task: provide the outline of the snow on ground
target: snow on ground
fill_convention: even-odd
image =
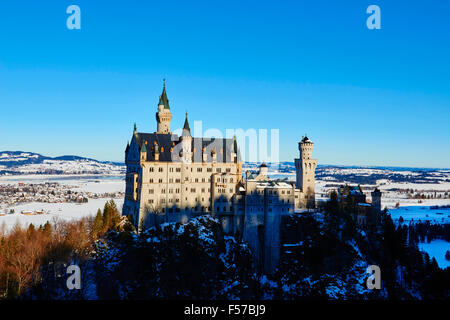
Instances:
[[[450,223],[450,209],[448,208],[433,209],[429,206],[407,206],[405,207],[400,207],[396,209],[390,209],[389,212],[393,220],[398,220],[401,216],[407,224],[410,220],[416,221],[425,221],[427,220],[438,223]]]
[[[445,258],[445,254],[447,250],[450,250],[450,243],[445,241],[446,240],[434,240],[429,243],[420,243],[419,246],[420,250],[423,251],[427,252],[430,257],[430,260],[433,256],[435,258],[440,268],[444,268],[450,267],[450,261],[446,260]]]
[[[450,199],[424,199],[419,201],[418,199],[409,199],[401,198],[400,196],[389,198],[383,193],[382,200],[382,206],[383,210],[386,206],[389,210],[395,208],[396,204],[399,203],[400,207],[416,206],[420,207],[433,206],[441,206],[450,205]],[[371,197],[366,197],[369,199]]]
[[[78,182],[79,187],[73,189],[87,192],[98,193],[102,193],[125,192],[125,181],[121,179],[111,179],[107,180],[106,179],[102,180],[86,180]]]
[[[0,217],[0,228],[4,223],[7,230],[11,230],[17,222],[23,227],[27,227],[32,222],[35,226],[44,225],[48,220],[51,224],[54,219],[73,220],[88,216],[95,216],[98,209],[103,209],[106,202],[111,199],[89,199],[88,203],[81,204],[73,203],[36,203],[38,202],[29,203],[13,206],[8,209],[15,209],[15,214],[8,214]],[[21,214],[21,210],[29,210],[33,211],[38,210],[42,210],[46,213],[38,215],[25,215]],[[114,200],[120,213],[122,211],[123,199],[114,199]]]
[[[84,183],[89,183],[112,182],[122,183],[121,187],[119,184],[115,185],[120,187],[117,190],[113,188],[112,192],[117,191],[124,191],[125,185],[124,176],[114,176],[94,175],[90,174],[86,175],[34,175],[22,175],[4,176],[0,176],[0,184],[12,184],[21,182],[27,184],[49,182],[57,182],[63,184],[76,185],[80,185]],[[109,191],[102,191],[102,193],[107,192],[111,192]]]
[[[105,202],[111,200],[108,198],[102,198],[98,199],[89,199],[87,203],[49,203],[33,202],[14,205],[7,207],[7,211],[14,210],[15,214],[0,215],[0,227],[4,222],[8,231],[18,222],[25,228],[32,222],[35,226],[43,225],[48,221],[52,222],[54,218],[68,220],[78,219],[87,216],[91,216],[95,215],[98,209],[103,209]],[[4,176],[0,177],[0,184],[13,184],[21,182],[27,184],[49,182],[56,182],[67,185],[74,186],[73,190],[77,190],[101,194],[105,193],[124,192],[125,188],[125,182],[122,176],[74,175],[22,175],[18,176]],[[21,214],[21,211],[36,211],[43,210],[46,214],[29,216]],[[123,202],[123,198],[118,199],[114,199],[119,210],[121,213]],[[0,202],[0,208],[3,206]]]

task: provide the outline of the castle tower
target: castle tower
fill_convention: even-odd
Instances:
[[[169,100],[168,100],[165,88],[165,82],[164,80],[163,90],[159,100],[158,107],[158,112],[156,113],[157,127],[157,132],[155,133],[166,134],[170,134],[170,124],[172,117],[172,113],[171,115],[169,104]]]
[[[191,163],[192,161],[192,138],[188,121],[187,116],[187,111],[185,121],[182,132],[182,136],[180,138],[182,146],[182,161],[185,163]]]
[[[372,207],[375,211],[380,212],[381,212],[381,195],[382,195],[381,191],[377,188],[375,188],[375,190],[371,193],[372,201]]]
[[[317,159],[312,159],[312,155],[313,147],[314,143],[305,135],[299,143],[300,159],[295,159],[296,173],[296,188],[301,190],[305,197],[305,206],[314,206],[315,200],[315,195],[314,197],[315,189],[315,171],[317,164]]]

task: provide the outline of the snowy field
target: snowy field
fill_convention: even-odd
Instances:
[[[51,224],[55,220],[76,220],[88,216],[95,216],[98,209],[103,209],[105,203],[111,199],[89,199],[88,203],[81,204],[71,203],[28,203],[10,207],[10,208],[15,210],[15,214],[8,214],[0,217],[0,228],[5,227],[6,231],[11,230],[16,224],[20,224],[22,227],[26,227],[31,223],[37,227],[45,224],[48,220]],[[46,213],[37,215],[25,215],[21,214],[21,210],[32,210],[42,210]],[[114,199],[115,203],[121,213],[123,203],[123,199]]]
[[[435,258],[440,268],[444,268],[450,267],[450,261],[449,261],[445,259],[445,254],[447,250],[450,250],[450,243],[445,241],[446,240],[434,240],[429,243],[420,243],[419,246],[420,250],[423,251],[427,252],[430,257],[430,259]]]
[[[408,223],[411,221],[429,221],[437,223],[450,223],[450,208],[433,209],[429,206],[425,206],[410,206],[400,207],[396,209],[389,209],[389,213],[390,213],[393,220],[397,220],[401,217],[403,218],[404,222]]]
[[[389,212],[394,221],[398,221],[401,216],[404,220],[404,223],[408,223],[412,221],[429,221],[432,223],[450,223],[450,208],[445,208],[433,209],[429,206],[407,206],[405,207],[400,207],[396,209],[390,209]],[[419,249],[428,253],[430,259],[434,256],[440,268],[450,267],[450,261],[445,260],[445,254],[447,250],[450,250],[450,243],[443,240],[434,240],[429,243],[419,243]]]
[[[35,226],[43,225],[48,221],[52,222],[54,219],[71,220],[78,219],[87,216],[91,216],[95,215],[98,209],[103,209],[104,205],[111,198],[101,198],[97,199],[88,199],[88,203],[53,203],[33,202],[14,205],[6,207],[0,202],[0,208],[7,208],[8,213],[12,209],[16,212],[13,214],[0,215],[0,226],[5,225],[6,230],[11,230],[18,222],[21,226],[26,227],[32,222]],[[20,176],[4,176],[0,177],[0,184],[18,184],[19,182],[27,184],[32,183],[55,182],[72,186],[74,191],[80,190],[95,193],[103,193],[124,192],[125,188],[125,182],[121,176],[111,177],[112,176],[75,175],[22,175]],[[46,213],[38,215],[23,215],[20,211],[36,211],[41,209]],[[123,202],[123,198],[118,199],[114,199],[118,209],[121,213]]]

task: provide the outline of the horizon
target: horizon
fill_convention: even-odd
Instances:
[[[81,9],[81,30],[68,30],[66,24],[68,3],[53,1],[42,3],[15,2],[0,4],[0,31],[5,47],[0,53],[0,100],[2,119],[0,149],[26,150],[54,157],[60,154],[71,154],[103,161],[122,162],[126,144],[132,134],[133,122],[140,132],[156,131],[155,113],[165,77],[172,115],[172,129],[182,128],[186,110],[191,123],[202,120],[206,129],[279,129],[279,161],[291,161],[299,156],[297,144],[305,133],[315,142],[313,155],[319,162],[345,166],[371,166],[423,168],[450,168],[450,78],[450,42],[446,40],[450,30],[447,14],[450,4],[437,1],[422,3],[376,1],[381,9],[381,30],[367,30],[366,25],[368,2],[354,0],[341,4],[330,1],[289,1],[278,3],[235,0],[220,4],[203,1],[186,3],[175,1],[142,3],[138,2],[76,1]]]
[[[450,168],[442,167],[421,167],[399,166],[393,166],[385,165],[387,166],[377,165],[362,165],[346,164],[318,163],[317,166],[320,167],[324,167],[329,166],[333,167],[360,168],[366,168],[371,169],[378,168],[391,169],[389,168],[402,169],[414,169],[441,170],[450,170]],[[14,152],[29,153],[38,154],[44,157],[58,158],[67,157],[77,157],[85,159],[92,160],[100,162],[119,163],[125,165],[125,162],[121,161],[105,160],[101,160],[80,155],[70,154],[63,154],[55,156],[51,156],[43,154],[38,152],[18,150],[0,150],[0,153],[10,152]],[[291,161],[287,160],[288,161],[268,162],[260,161],[256,162],[252,161],[243,161],[242,164],[259,164],[264,163],[269,164],[269,168],[273,164],[290,163],[295,164],[294,160]]]

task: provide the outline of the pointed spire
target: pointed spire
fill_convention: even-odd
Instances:
[[[167,97],[165,86],[165,79],[163,79],[163,90],[161,95],[159,101],[158,105],[163,105],[165,109],[170,109],[169,105],[169,101]]]
[[[187,117],[187,113],[186,111],[186,116],[183,128],[183,132],[182,135],[185,136],[190,136],[190,129]]]
[[[137,126],[135,122],[134,124],[134,128],[133,132],[136,133],[137,133]]]
[[[140,151],[142,153],[146,153],[147,151],[145,144],[146,143],[142,143]]]

